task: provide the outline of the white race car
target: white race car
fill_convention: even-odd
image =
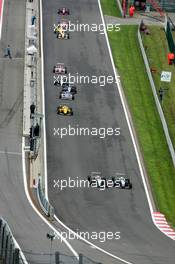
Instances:
[[[60,95],[59,98],[63,100],[74,100],[74,95],[71,93],[67,91],[62,91],[61,93],[60,91]]]

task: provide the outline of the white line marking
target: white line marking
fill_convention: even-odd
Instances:
[[[2,5],[1,9],[2,7],[1,11],[0,24],[0,40],[2,35],[2,30],[3,16],[4,4],[4,0],[2,0]]]
[[[102,11],[100,0],[98,0],[98,3],[102,21],[103,22],[105,35],[106,40],[111,61],[116,81],[119,93],[124,111],[127,122],[131,136],[132,141],[134,146],[135,152],[141,175],[147,198],[150,210],[152,219],[153,221],[152,212],[153,214],[153,209],[146,184],[143,171],[141,164],[139,155],[137,149],[134,137],[129,120],[124,102],[122,95],[120,84],[120,81],[117,76],[113,59],[112,54],[110,47],[105,25],[104,18]],[[62,222],[58,219],[56,215],[54,215],[54,218],[65,228],[70,231],[77,236],[77,237],[93,247],[106,254],[124,263],[128,264],[132,264],[133,263],[124,260],[96,246],[90,242],[82,238],[73,231]],[[48,193],[47,172],[47,167],[46,146],[46,132],[45,127],[46,127],[45,123],[45,119],[43,119],[44,126],[43,124],[44,130],[44,154],[45,158],[44,159],[46,163],[45,164],[45,185],[46,183],[45,190],[45,194],[49,202]],[[42,54],[41,58],[42,64],[42,78],[43,98],[43,112],[45,116],[45,111],[44,84],[44,73],[43,52],[43,34],[41,34],[41,44],[42,42],[41,49],[41,54]],[[42,17],[42,13],[41,11],[41,15]],[[41,28],[42,30],[42,25]]]
[[[137,160],[139,167],[140,172],[144,187],[148,203],[151,215],[152,220],[155,226],[160,230],[157,226],[155,222],[155,220],[153,216],[153,207],[149,193],[146,183],[142,166],[137,148],[137,147],[129,119],[124,101],[124,99],[122,95],[122,92],[119,79],[118,80],[117,75],[113,58],[112,53],[109,42],[106,29],[105,24],[104,18],[101,6],[100,0],[98,0],[98,2],[102,19],[104,27],[105,36],[107,43],[109,53],[113,69],[115,76],[116,81],[120,97],[124,111],[128,126],[132,141],[136,155]]]
[[[42,96],[42,100],[43,118],[43,129],[44,147],[44,164],[45,188],[45,196],[48,201],[48,189],[47,172],[47,163],[46,146],[46,129],[45,112],[45,97],[44,80],[44,67],[43,44],[43,24],[42,7],[42,0],[40,0],[40,38],[41,44],[40,42],[41,50],[41,78]]]
[[[45,113],[45,109],[44,84],[44,66],[43,47],[43,37],[42,14],[42,0],[40,0],[40,13],[41,15],[40,20],[41,44],[41,58],[42,76],[42,92],[43,108],[43,112],[44,118],[43,118],[44,140],[44,154],[45,170],[44,168],[45,174],[45,195],[48,201],[49,201],[48,195],[48,191],[47,170],[47,164],[46,145],[46,126]],[[133,264],[133,263],[126,261],[104,250],[99,247],[96,246],[87,240],[78,235],[68,227],[62,222],[58,219],[56,215],[54,215],[54,217],[63,227],[71,232],[75,235],[80,239],[88,244],[92,247],[106,254],[115,259],[119,260],[124,263],[127,264]]]
[[[22,153],[14,152],[10,152],[6,151],[8,152],[4,151],[0,151],[0,154],[4,154],[13,155],[22,155]]]
[[[57,221],[60,224],[66,229],[77,237],[78,239],[83,241],[95,249],[113,258],[122,262],[126,264],[134,264],[132,263],[127,261],[119,257],[118,257],[115,255],[99,247],[87,240],[82,237],[73,231],[62,222],[60,221],[56,215],[54,215],[54,217]]]
[[[22,160],[23,178],[24,188],[26,196],[31,206],[36,213],[45,223],[46,224],[57,234],[69,249],[78,260],[79,258],[78,253],[76,252],[68,241],[53,227],[37,209],[33,203],[29,194],[28,189],[26,173],[25,158],[25,139],[26,138],[22,137]],[[40,14],[42,17],[42,0],[40,0]],[[41,48],[42,50],[42,45],[43,43],[41,39],[41,41]],[[43,64],[42,66],[42,71],[43,69]],[[47,188],[47,184],[45,182],[46,186]],[[44,121],[43,123],[45,123],[45,118]],[[45,145],[44,147],[46,147]],[[41,23],[40,24],[41,26]],[[41,28],[42,30],[42,27]],[[43,54],[42,55],[43,57]],[[43,79],[42,80],[43,82]],[[45,110],[44,111],[45,113]],[[44,135],[45,137],[45,134]],[[46,164],[45,165],[46,167]],[[47,191],[46,192],[47,194]]]
[[[33,209],[37,214],[45,223],[46,224],[57,234],[70,250],[77,259],[79,259],[79,257],[77,253],[73,248],[69,242],[49,223],[41,213],[37,210],[30,197],[28,190],[27,179],[26,174],[25,157],[24,146],[25,148],[25,139],[23,136],[22,141],[22,161],[23,177],[24,187],[25,193],[30,204]]]

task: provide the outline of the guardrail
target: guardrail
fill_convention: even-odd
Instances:
[[[82,254],[79,254],[79,260],[76,259],[76,257],[70,256],[63,254],[58,253],[60,252],[55,252],[55,264],[65,264],[69,263],[76,264],[101,264],[103,263],[96,262],[86,257]]]
[[[121,0],[116,0],[116,4],[118,5],[122,18],[124,16],[121,2],[119,1]]]
[[[46,198],[43,190],[41,181],[41,177],[38,178],[37,191],[37,197],[41,207],[43,211],[48,217],[53,218],[54,214],[54,209],[50,204]]]
[[[143,58],[146,69],[150,83],[152,90],[154,98],[158,112],[160,117],[164,132],[169,149],[173,163],[173,164],[175,168],[175,153],[174,149],[169,133],[167,125],[162,108],[160,103],[158,97],[156,90],[156,89],[152,76],[150,69],[148,60],[146,54],[143,44],[141,35],[140,30],[140,26],[139,24],[138,31],[138,37],[139,43]]]
[[[35,158],[37,157],[40,144],[40,133],[42,121],[43,116],[39,112],[41,111],[40,100],[40,50],[39,41],[40,43],[39,36],[39,17],[38,2],[28,1],[26,3],[26,12],[25,35],[25,52],[24,75],[24,89],[23,112],[23,136],[29,138],[29,149],[31,157]],[[37,136],[34,134],[37,129]]]
[[[28,264],[24,255],[19,248],[13,236],[9,226],[6,221],[2,218],[0,218],[0,262],[2,259],[2,263],[5,264]]]

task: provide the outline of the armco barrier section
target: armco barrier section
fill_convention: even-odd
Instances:
[[[175,1],[173,0],[158,0],[160,7],[164,10],[170,12],[175,12]]]
[[[175,167],[175,154],[174,149],[169,133],[167,125],[161,105],[159,101],[155,86],[150,69],[148,61],[144,47],[142,41],[140,30],[140,26],[139,24],[138,31],[138,38],[140,47],[144,61],[146,69],[151,86],[152,90],[156,105],[158,111],[162,124],[164,132],[169,149],[172,159],[174,167]]]
[[[2,218],[0,218],[0,262],[2,259],[2,263],[5,264],[27,264],[27,262],[24,256],[16,244],[11,231],[6,221]]]
[[[86,257],[82,254],[79,254],[79,261],[76,257],[70,256],[64,254],[58,253],[60,252],[55,252],[55,264],[69,264],[67,263],[72,264],[103,264],[98,262],[96,262]]]
[[[168,18],[166,19],[165,30],[167,39],[170,52],[175,53],[175,45],[172,32],[171,25],[169,20]]]
[[[54,215],[54,209],[50,204],[46,198],[42,187],[41,179],[39,176],[38,181],[37,190],[37,194],[38,200],[42,209],[47,216],[52,218]]]

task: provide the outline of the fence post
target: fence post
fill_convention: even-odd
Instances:
[[[0,256],[1,258],[2,246],[2,242],[3,228],[3,222],[1,218],[0,220]]]
[[[83,264],[83,254],[80,253],[79,256],[79,264]]]
[[[5,255],[4,260],[5,258],[5,264],[9,264],[8,259],[9,250],[8,252],[9,238],[10,234],[8,233],[7,237],[6,235],[5,249]]]
[[[16,248],[14,251],[14,259],[13,264],[19,264],[19,249]]]
[[[1,257],[3,257],[4,251],[4,243],[5,231],[6,225],[5,223],[2,229],[2,235],[0,243],[1,245]]]
[[[12,240],[10,244],[9,255],[9,260],[8,264],[13,264],[13,249]]]
[[[55,264],[60,264],[60,254],[57,250],[57,252],[55,252]]]

